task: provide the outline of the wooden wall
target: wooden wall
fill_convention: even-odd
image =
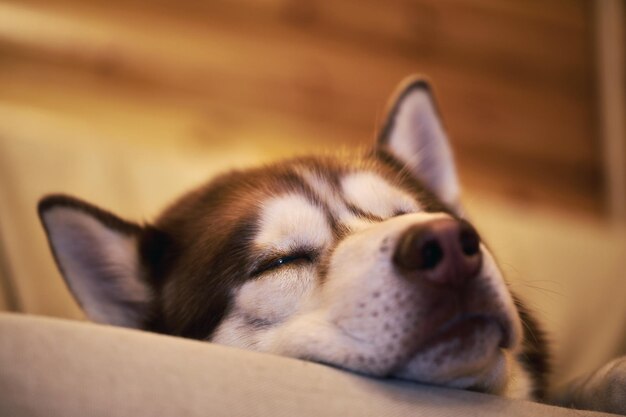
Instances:
[[[86,124],[114,138],[196,146],[217,146],[224,141],[286,143],[297,149],[368,143],[380,123],[386,99],[398,81],[414,72],[426,74],[434,82],[466,185],[531,203],[545,204],[598,215],[604,210],[601,151],[597,125],[591,0],[213,0],[22,0],[0,2],[0,124],[12,124],[14,112],[34,107],[66,122]]]

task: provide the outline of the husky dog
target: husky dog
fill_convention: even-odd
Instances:
[[[490,251],[463,213],[452,153],[428,82],[414,77],[402,84],[391,103],[387,119],[376,144],[368,151],[291,159],[259,168],[226,173],[177,200],[153,224],[139,225],[69,196],[53,195],[40,201],[39,212],[60,271],[88,317],[94,321],[147,330],[314,361],[377,377],[390,377],[527,399],[544,399],[548,366],[545,340],[532,315],[510,291]]]

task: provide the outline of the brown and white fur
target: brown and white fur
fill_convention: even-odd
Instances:
[[[43,199],[38,207],[56,261],[75,297],[92,320],[315,361],[377,377],[390,377],[498,394],[513,398],[542,399],[546,390],[547,356],[544,338],[533,317],[512,294],[490,252],[463,214],[452,153],[428,83],[414,77],[403,84],[393,100],[387,121],[376,144],[368,151],[298,158],[248,170],[227,173],[176,200],[152,225],[138,225],[71,197],[55,195]]]

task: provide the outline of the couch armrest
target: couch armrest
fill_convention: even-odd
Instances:
[[[14,314],[0,314],[0,415],[7,416],[206,416],[401,416],[434,415],[485,416],[579,416],[580,412],[523,401],[512,401],[494,396],[432,387],[397,381],[385,381],[360,376],[314,363],[144,332],[80,322]]]

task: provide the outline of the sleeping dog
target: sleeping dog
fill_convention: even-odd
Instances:
[[[386,122],[374,146],[364,151],[292,159],[257,168],[223,174],[177,200],[150,225],[134,224],[76,198],[55,194],[41,200],[38,210],[60,271],[88,317],[94,321],[147,330],[314,361],[372,376],[389,377],[526,399],[545,399],[548,367],[546,344],[534,317],[510,291],[491,253],[463,212],[452,153],[429,84],[414,77],[402,84],[392,99]],[[599,381],[576,384],[561,400],[582,407],[592,406],[603,386],[611,386],[626,373],[623,359],[595,376]],[[626,393],[623,383],[617,395]]]

